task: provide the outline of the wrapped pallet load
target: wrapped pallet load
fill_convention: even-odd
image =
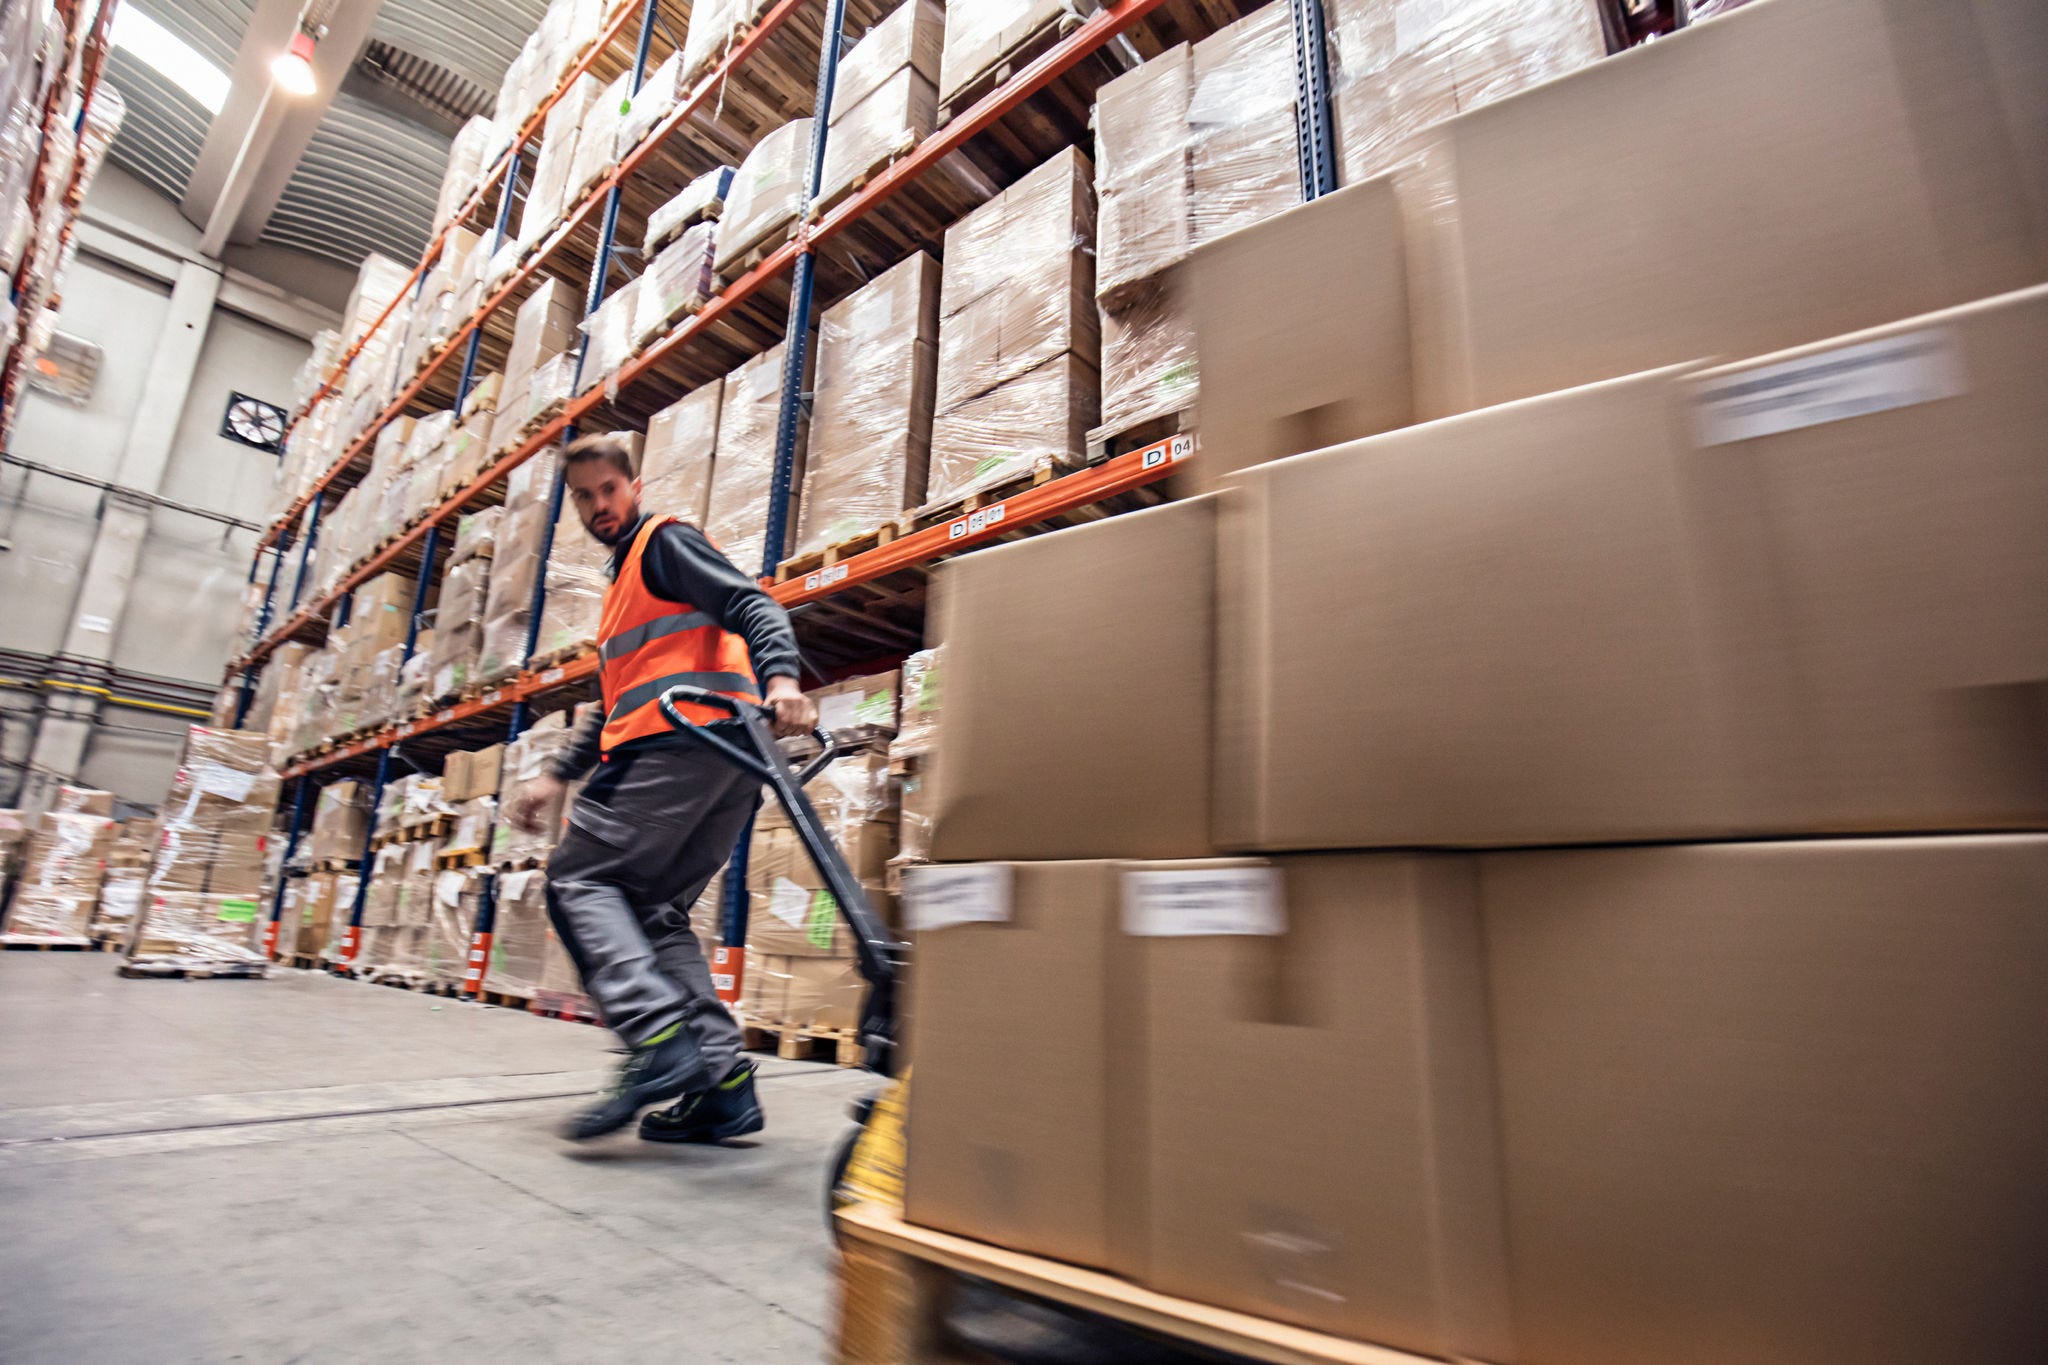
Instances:
[[[714,292],[713,259],[717,230],[715,222],[700,222],[684,229],[649,260],[646,271],[639,279],[632,325],[632,350],[639,350],[667,333],[671,325],[698,311]]]
[[[89,942],[89,926],[102,889],[106,858],[114,843],[116,822],[108,814],[54,809],[36,817],[26,843],[25,861],[0,931],[0,941],[12,943],[57,942],[83,944]]]
[[[725,381],[719,378],[699,387],[649,419],[641,460],[642,505],[652,513],[672,515],[700,526],[706,524]]]
[[[498,873],[495,891],[495,913],[490,948],[481,983],[484,991],[530,999],[539,987],[549,933],[545,897],[545,872],[537,867]],[[480,894],[480,887],[473,881],[464,894]]]
[[[496,533],[504,509],[491,508],[464,515],[459,521],[449,567],[442,582],[428,667],[430,676],[429,687],[433,700],[459,698],[472,682],[483,645],[483,624],[487,614],[489,577],[496,549]]]
[[[902,155],[932,132],[937,112],[937,77],[946,13],[939,0],[908,0],[875,26],[841,60],[833,94],[826,151],[818,193],[818,206],[830,206],[858,181]]]
[[[524,667],[534,587],[540,568],[542,543],[551,527],[549,508],[557,466],[556,451],[552,447],[538,453],[513,470],[507,480],[506,497],[489,578],[481,645],[475,677],[479,682],[491,682]]]
[[[577,130],[599,93],[599,83],[585,72],[574,79],[547,113],[533,178],[520,217],[516,240],[506,243],[517,251],[541,241],[554,227],[569,203],[570,181],[575,169]]]
[[[1090,0],[954,0],[946,6],[943,50],[937,91],[942,104],[957,108],[960,96],[978,92],[980,78],[1001,65],[1006,58],[1057,33],[1068,31],[1098,7]]]
[[[742,571],[752,573],[763,563],[771,492],[786,343],[778,343],[725,377],[710,496],[704,527],[707,534]],[[787,525],[794,525],[805,462],[805,424],[799,422],[790,485]],[[773,558],[781,559],[779,545]]]
[[[666,244],[688,228],[700,223],[715,223],[722,215],[726,198],[735,173],[735,167],[721,166],[698,176],[670,200],[649,213],[643,243],[643,252],[651,258]]]
[[[931,501],[955,498],[1036,470],[1078,464],[1098,412],[1099,327],[1094,300],[1094,202],[1088,158],[1071,148],[1058,154],[947,230],[941,291],[936,400],[928,488]]]
[[[923,501],[929,460],[936,373],[940,266],[922,251],[889,270],[824,313],[820,322],[811,423],[795,554],[808,554],[869,532]]]
[[[1296,121],[1298,84],[1292,9],[1286,4],[1269,4],[1193,45],[1188,111],[1190,171],[1190,241],[1198,245],[1302,203]]]
[[[189,727],[176,771],[161,808],[159,840],[141,917],[129,954],[130,967],[146,970],[219,969],[244,970],[262,963],[261,903],[268,837],[280,786],[268,764],[269,740],[265,733]]]
[[[771,131],[750,152],[734,177],[719,224],[715,266],[721,276],[733,276],[743,270],[750,252],[774,240],[777,234],[794,222],[802,210],[812,131],[812,119],[799,117]]]

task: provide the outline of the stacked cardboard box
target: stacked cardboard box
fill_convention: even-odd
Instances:
[[[466,972],[476,917],[476,898],[470,891],[473,883],[480,881],[482,873],[474,869],[437,869],[428,880],[419,967],[428,982],[451,986],[460,985]]]
[[[568,712],[555,712],[543,717],[503,748],[500,788],[508,797],[526,783],[548,773],[553,760],[567,745],[571,718]],[[517,829],[508,821],[499,821],[494,828],[490,849],[491,861],[500,867],[510,867],[531,862],[544,862],[556,843],[574,793],[569,793],[559,806],[541,811],[539,834]]]
[[[793,119],[765,135],[750,151],[733,178],[718,225],[715,268],[722,275],[737,274],[754,248],[769,242],[801,214],[812,136],[812,118]]]
[[[899,849],[891,864],[893,890],[903,869],[929,860],[931,820],[935,810],[932,755],[937,739],[940,714],[942,646],[914,653],[905,659],[901,673],[898,731],[888,748],[900,800]]]
[[[2037,711],[2048,668],[2048,478],[2035,455],[2048,422],[2048,266],[2024,164],[1987,176],[2002,147],[2011,13],[1904,0],[1878,7],[1766,2],[1450,122],[1420,280],[1458,280],[1456,299],[1414,286],[1416,316],[1462,319],[1456,361],[1461,415],[1413,426],[1426,402],[1391,403],[1375,343],[1371,291],[1415,268],[1394,187],[1373,181],[1209,248],[1266,306],[1203,311],[1205,428],[1244,436],[1220,494],[957,559],[937,579],[951,680],[938,750],[933,853],[968,862],[906,873],[920,1039],[905,1202],[912,1220],[1107,1269],[1171,1294],[1434,1357],[1511,1361],[2029,1359],[2048,1347],[2031,1266],[2047,1049],[2025,1021],[2048,982],[2048,775]],[[1659,241],[1701,272],[1582,271],[1583,297],[1552,288],[1626,206],[1677,192],[1700,220]],[[999,720],[1084,681],[1090,694],[1146,696],[1107,733],[1079,710],[1025,749]],[[1743,231],[1788,165],[1858,211],[1832,214],[1799,195]],[[1711,156],[1615,159],[1619,128],[1646,146],[1677,129]],[[1144,612],[1069,586],[1130,580],[1143,562]],[[1873,264],[1887,239],[1916,253],[1858,281],[1837,253]],[[1559,148],[1604,145],[1559,186]],[[1721,263],[1747,252],[1759,278],[1732,282]],[[1629,317],[1632,362],[1605,329]]]
[[[488,612],[490,575],[496,548],[496,530],[504,509],[492,508],[461,517],[450,562],[440,586],[432,648],[426,654],[430,696],[436,699],[456,697],[469,688],[484,646],[484,624]]]
[[[764,563],[769,500],[772,489],[786,341],[753,358],[725,377],[704,530],[731,560],[747,573]],[[799,422],[785,525],[795,526],[806,460],[806,424]],[[779,545],[773,559],[783,557]]]
[[[319,952],[322,961],[330,963],[340,962],[351,939],[350,931],[360,890],[360,876],[352,873],[314,874],[315,879],[327,875],[332,881],[331,911]]]
[[[940,267],[922,251],[894,267],[825,312],[820,323],[805,482],[795,554],[808,554],[871,531],[924,500],[929,458],[936,376]]]
[[[642,504],[650,513],[672,515],[701,527],[707,519],[724,386],[722,377],[696,389],[649,419],[641,460]]]
[[[269,764],[270,742],[267,733],[192,726],[187,730],[176,772],[160,809],[156,846],[140,923],[131,944],[131,961],[172,965],[260,963],[266,852],[280,784]]]
[[[1088,159],[1075,148],[1065,150],[947,229],[928,493],[935,502],[964,495],[1037,468],[1077,463],[1098,411],[1099,328],[1094,301],[1094,202]]]
[[[829,118],[829,132],[819,192],[819,203],[834,203],[855,181],[878,169],[931,134],[938,104],[936,84],[947,14],[938,0],[908,0],[875,26],[840,60]]]
[[[863,985],[853,958],[853,942],[838,905],[778,805],[770,805],[757,817],[747,870],[749,913],[743,1011],[751,1022],[785,1028],[852,1029],[857,1023]],[[895,793],[886,755],[869,751],[837,759],[806,789],[824,825],[835,839],[871,905],[880,915],[893,916],[892,898],[886,888],[887,865],[897,848]]]
[[[107,853],[99,897],[90,922],[91,936],[104,943],[127,943],[145,897],[157,832],[155,821],[140,818],[117,822],[114,841]]]
[[[649,213],[643,244],[643,252],[651,258],[658,254],[662,246],[690,227],[703,223],[715,224],[722,215],[726,198],[736,169],[729,166],[721,166],[700,175],[669,201]]]
[[[513,337],[504,370],[504,381],[491,430],[491,446],[497,455],[509,451],[538,416],[542,415],[561,390],[560,397],[566,397],[566,382],[554,374],[560,362],[572,355],[579,342],[582,307],[582,296],[564,280],[548,276],[521,303],[515,315]]]
[[[93,793],[107,801],[87,800],[84,809],[65,810],[61,796],[57,807],[36,817],[27,841],[24,861],[0,935],[12,942],[50,941],[85,942],[105,873],[105,861],[115,839],[115,821],[110,817],[111,793]]]
[[[1006,56],[1050,32],[1072,26],[1097,7],[1092,0],[956,0],[946,6],[944,40],[938,85],[940,102],[950,105],[982,76],[1001,63]]]
[[[534,585],[542,563],[541,547],[552,524],[548,518],[559,453],[552,448],[541,451],[512,471],[507,480],[506,499],[488,581],[481,645],[474,677],[479,682],[491,682],[525,666]]]
[[[714,222],[701,222],[682,229],[679,236],[650,258],[645,273],[639,278],[632,327],[631,350],[635,352],[667,333],[670,325],[697,311],[715,292],[713,269],[716,229]]]
[[[540,984],[549,930],[545,896],[545,872],[537,868],[500,872],[496,879],[494,928],[483,983],[485,990],[509,995],[531,997]]]
[[[368,829],[368,793],[363,783],[353,780],[340,780],[323,787],[317,794],[308,848],[313,863],[333,862],[357,863],[361,858]]]

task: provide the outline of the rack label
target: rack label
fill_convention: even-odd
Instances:
[[[565,675],[562,667],[557,666],[546,670],[540,674],[539,681],[544,684],[551,684],[561,681]]]
[[[911,929],[921,931],[974,923],[1007,922],[1012,918],[1013,868],[1002,864],[948,866],[931,865],[906,869],[903,878],[905,922]]]
[[[1180,434],[1146,448],[1141,452],[1140,469],[1149,470],[1171,462],[1176,463],[1186,460],[1194,453],[1195,443],[1193,434]]]
[[[1124,876],[1123,923],[1126,932],[1136,936],[1273,935],[1285,932],[1285,915],[1279,871],[1271,867],[1227,868],[1129,871]]]
[[[836,565],[821,571],[821,585],[828,586],[838,583],[847,577],[849,571],[847,565]]]
[[[501,697],[499,690],[491,689],[482,694],[480,700],[482,705],[486,707],[497,705]]]
[[[436,714],[435,719],[436,723],[446,723],[453,720],[455,714],[452,708],[442,710]]]
[[[412,722],[406,722],[397,727],[397,736],[400,738],[410,737],[415,731],[415,724]]]
[[[1837,347],[1777,364],[1762,366],[1696,385],[1693,402],[1698,442],[1702,447],[1747,440],[1955,396],[1966,389],[1960,357],[1948,329],[1931,329],[1878,340]]]

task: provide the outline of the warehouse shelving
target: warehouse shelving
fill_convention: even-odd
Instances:
[[[487,347],[502,349],[511,304],[545,272],[587,280],[586,317],[604,298],[622,235],[699,170],[740,158],[732,147],[690,141],[704,123],[694,115],[742,82],[787,96],[799,53],[817,66],[813,109],[827,109],[849,19],[863,30],[895,7],[877,0],[824,0],[822,23],[796,23],[807,0],[779,0],[627,155],[574,205],[473,315],[437,346],[381,413],[263,536],[250,578],[269,552],[269,575],[252,647],[228,666],[248,703],[255,671],[282,642],[323,639],[329,617],[355,587],[384,572],[415,576],[415,614],[404,652],[409,658],[444,530],[461,512],[493,502],[511,471],[582,427],[641,426],[652,412],[788,336],[807,333],[815,301],[837,298],[916,249],[937,248],[945,226],[991,194],[965,191],[946,172],[963,158],[993,187],[1009,183],[1065,146],[1086,142],[1095,88],[1135,61],[1220,28],[1259,5],[1223,0],[1118,0],[1097,9],[823,214],[802,215],[784,239],[673,330],[622,365],[614,382],[585,392],[415,523],[302,605],[309,557],[323,503],[363,476],[378,427],[410,410],[460,405]],[[807,652],[840,665],[896,659],[918,645],[926,570],[946,554],[1156,500],[1155,485],[1195,448],[1184,434],[1036,485],[770,590],[792,610]],[[394,769],[521,731],[532,709],[558,706],[589,694],[596,664],[589,656],[517,675],[475,698],[359,736],[287,768],[296,785],[290,843],[297,846],[312,781],[372,775],[373,802]],[[472,194],[453,224],[470,224],[496,192],[495,233],[504,236],[526,146],[575,73],[649,72],[657,33],[675,43],[661,0],[644,0],[615,14]],[[791,348],[783,383],[764,581],[772,578],[788,528],[783,525],[803,388],[803,348]],[[1303,196],[1329,189],[1326,79],[1320,60],[1297,63],[1302,105],[1321,111],[1303,139]],[[805,201],[815,200],[828,127],[821,117],[814,126]],[[743,874],[728,877],[728,937],[744,918]],[[1295,8],[1297,31],[1322,24],[1317,0],[1279,0]],[[300,551],[288,599],[279,598],[280,579],[301,522]],[[447,239],[445,232],[431,244],[406,288],[417,289]],[[531,658],[546,582],[537,575],[527,651]],[[441,386],[458,350],[464,357],[453,391]],[[340,381],[352,352],[308,405]],[[273,605],[284,602],[283,621],[269,629]],[[629,44],[627,25],[635,8],[641,23]],[[488,897],[477,928],[489,930]],[[549,524],[561,505],[557,479]]]
[[[77,148],[61,186],[54,184],[53,161],[64,111],[75,95],[79,104],[70,131],[81,141],[110,45],[109,35],[118,0],[101,0],[96,9],[84,0],[54,0],[49,18],[65,33],[58,73],[47,83],[41,121],[43,135],[26,202],[32,230],[8,287],[15,311],[13,343],[0,367],[0,447],[5,447],[12,431],[29,356],[28,332],[38,312],[58,301],[46,292],[71,240],[83,193],[86,156],[82,145]],[[39,251],[42,210],[52,192],[61,196],[63,218],[52,259],[43,260]],[[28,54],[14,54],[17,61]]]

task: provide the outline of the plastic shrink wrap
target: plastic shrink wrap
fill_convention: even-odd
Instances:
[[[1042,165],[947,230],[941,293],[936,406],[928,485],[930,500],[946,500],[988,487],[1041,466],[1078,463],[1098,410],[1099,323],[1094,302],[1093,250],[1095,211],[1088,159],[1070,148]]]
[[[1094,113],[1096,187],[1099,195],[1097,293],[1106,305],[1135,285],[1177,265],[1188,253],[1190,232],[1188,110],[1192,88],[1193,50],[1182,43],[1100,87]]]
[[[260,962],[264,859],[280,783],[268,764],[269,736],[264,733],[189,726],[178,768],[160,809],[158,838],[142,915],[130,955],[134,962],[185,964]]]
[[[432,650],[428,656],[429,692],[434,700],[459,696],[470,686],[482,651],[492,559],[473,556],[451,566],[443,581]]]
[[[495,916],[491,944],[482,986],[487,991],[530,998],[539,989],[549,932],[545,895],[545,872],[537,867],[499,873],[495,890]],[[473,883],[465,894],[479,894]]]
[[[426,922],[423,928],[419,968],[430,983],[453,986],[460,984],[465,972],[475,920],[475,901],[465,899],[464,893],[469,883],[479,875],[468,869],[445,868],[434,871],[426,884]]]
[[[687,228],[701,222],[714,224],[721,216],[735,171],[733,167],[721,166],[700,175],[673,198],[649,213],[642,249],[650,255]]]
[[[780,343],[725,376],[709,502],[703,530],[741,571],[751,574],[762,570],[769,497],[774,472],[776,432],[786,343]],[[791,481],[788,525],[793,525],[804,468],[804,425],[800,422]]]
[[[556,475],[558,451],[548,447],[514,469],[507,479],[507,492],[488,584],[483,630],[476,679],[483,682],[494,681],[524,666],[533,589],[541,562],[540,549],[548,527],[549,504]]]
[[[957,0],[946,7],[943,53],[940,66],[939,95],[943,103],[952,104],[959,93],[1004,58],[1049,29],[1074,27],[1097,7],[1088,0]]]
[[[637,350],[668,331],[672,324],[698,311],[714,291],[713,260],[717,224],[703,221],[686,229],[655,255],[638,281],[637,300],[633,321],[633,350]]]
[[[575,172],[578,128],[600,92],[599,82],[586,73],[576,77],[548,112],[543,125],[542,139],[531,184],[520,216],[516,242],[520,248],[532,246],[548,234],[560,220],[568,203],[571,177]]]
[[[0,930],[0,938],[10,942],[85,941],[105,876],[105,860],[115,841],[116,822],[106,815],[53,810],[36,817],[27,841],[22,869]]]
[[[640,468],[643,507],[652,513],[666,513],[703,527],[707,518],[724,385],[722,377],[705,384],[654,415],[648,423]]]
[[[1583,0],[1519,0],[1509,5],[1487,0],[1326,0],[1332,119],[1341,184],[1354,184],[1392,169],[1417,149],[1417,138],[1438,123],[1599,60],[1607,51],[1596,7]],[[1694,18],[1704,17],[1702,0],[1694,0]]]
[[[733,274],[750,251],[794,221],[802,209],[812,127],[812,119],[799,117],[771,131],[749,153],[733,179],[719,223],[715,267],[720,274]]]
[[[937,68],[945,21],[945,9],[935,0],[909,0],[875,26],[841,60],[834,91],[826,153],[820,181],[819,203],[833,203],[856,179],[881,167],[932,133],[937,113]]]
[[[493,164],[506,139],[492,120],[480,115],[467,120],[451,142],[448,164],[439,190],[432,230],[437,232],[450,221],[478,187],[482,176]]]
[[[1125,294],[1114,308],[1102,308],[1101,394],[1100,433],[1119,434],[1149,419],[1194,408],[1199,391],[1199,367],[1191,317],[1182,294],[1181,271],[1172,270],[1155,277]]]
[[[554,660],[594,644],[608,575],[611,550],[586,532],[574,507],[565,498],[546,566],[546,588],[534,656],[535,660]]]
[[[922,251],[889,270],[824,313],[820,323],[811,422],[796,554],[807,554],[870,531],[923,501],[929,462],[936,373],[940,266]]]
[[[1302,202],[1296,123],[1296,47],[1290,6],[1274,2],[1194,44],[1188,112],[1190,147],[1190,242],[1197,246],[1231,231],[1255,223]]]
[[[678,100],[682,52],[673,52],[647,75],[637,91],[627,89],[622,98],[623,111],[620,117],[615,138],[614,161],[621,160],[641,142],[659,121],[672,111]]]
[[[342,779],[321,788],[316,798],[309,845],[309,857],[315,865],[332,862],[359,863],[368,830],[368,790],[362,782]]]
[[[579,393],[600,387],[615,397],[617,371],[638,349],[638,311],[643,279],[635,279],[624,284],[607,296],[594,312],[579,325],[583,335],[583,360],[574,380],[575,391]]]

